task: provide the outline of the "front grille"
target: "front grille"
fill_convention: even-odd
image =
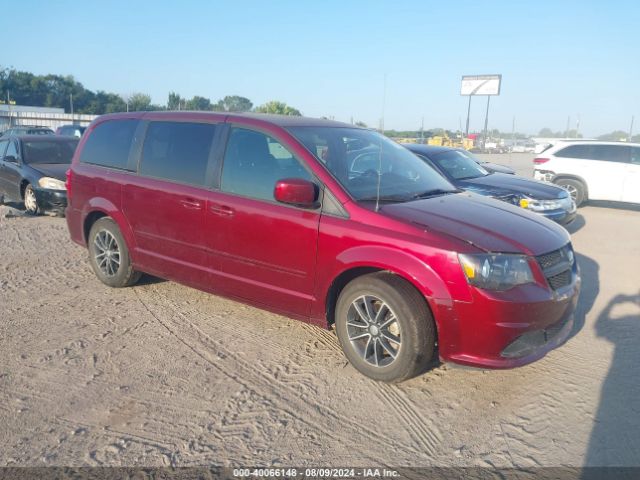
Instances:
[[[566,247],[535,257],[541,267],[548,282],[550,287],[555,290],[571,285],[573,269],[575,261],[574,254],[571,245],[567,243]]]
[[[549,253],[538,256],[537,259],[539,263],[543,270],[547,270],[547,269],[556,265],[561,262],[563,258],[562,252],[563,248]]]
[[[571,282],[571,270],[567,270],[558,274],[547,278],[549,284],[553,290],[557,290],[570,284]]]

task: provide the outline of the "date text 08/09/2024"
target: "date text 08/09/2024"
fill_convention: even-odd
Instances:
[[[382,468],[306,468],[302,469],[290,468],[239,468],[233,470],[233,476],[237,478],[392,478],[400,476],[396,470]]]

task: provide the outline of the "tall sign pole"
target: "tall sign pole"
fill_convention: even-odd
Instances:
[[[490,100],[491,96],[487,95],[487,103],[485,119],[484,125],[483,140],[483,151],[486,147],[487,138],[488,120],[489,108]]]
[[[469,132],[469,121],[470,115],[471,97],[473,96],[469,95],[468,106],[466,122],[465,137],[466,138],[468,138]]]
[[[490,100],[490,96],[499,95],[501,86],[501,74],[492,74],[490,75],[484,75],[462,76],[461,91],[461,96],[469,96],[466,127],[466,135],[468,138],[471,98],[472,96],[479,95],[483,95],[487,96],[487,104],[484,127],[483,140],[483,149],[485,148],[487,137],[488,119]]]

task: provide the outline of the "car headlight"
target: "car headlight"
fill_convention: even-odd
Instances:
[[[519,285],[533,282],[533,275],[529,266],[528,257],[524,255],[510,254],[459,254],[458,258],[469,284],[485,289],[503,291]]]
[[[60,180],[54,178],[48,177],[42,177],[38,182],[39,186],[46,189],[57,190],[67,190],[64,182]]]
[[[525,197],[521,198],[519,203],[520,207],[536,212],[540,212],[563,209],[564,210],[571,210],[571,198],[567,196],[568,197],[550,200],[542,200]]]

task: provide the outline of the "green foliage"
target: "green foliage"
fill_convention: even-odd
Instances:
[[[254,104],[247,98],[240,96],[234,95],[232,96],[226,96],[222,99],[217,102],[216,106],[216,110],[230,112],[247,112],[251,110]]]
[[[211,111],[213,108],[210,99],[200,96],[194,96],[192,99],[187,101],[186,104],[185,109],[190,110],[207,111]]]
[[[301,112],[293,107],[287,105],[283,102],[275,101],[270,101],[256,108],[255,111],[259,113],[276,114],[282,115],[297,116],[301,116]]]
[[[629,133],[621,130],[617,130],[610,133],[599,136],[597,140],[610,141],[625,141],[628,139]],[[633,137],[635,138],[639,136]]]
[[[575,129],[571,129],[567,131],[553,131],[549,128],[545,127],[546,128],[541,129],[538,136],[548,138],[583,138],[583,135],[579,133]]]
[[[152,108],[151,99],[149,95],[141,93],[134,93],[128,97],[127,102],[129,111],[147,111],[156,109],[158,108]]]

